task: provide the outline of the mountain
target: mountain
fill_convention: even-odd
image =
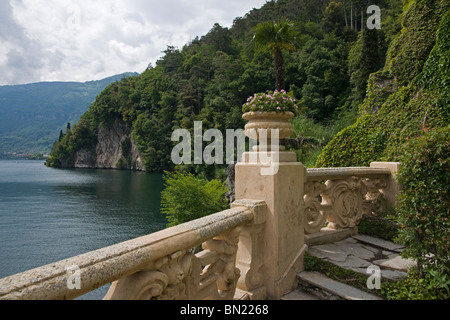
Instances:
[[[82,114],[86,112],[99,93],[109,84],[126,77],[139,75],[136,73],[124,73],[96,81],[90,81],[82,83],[76,82],[44,82],[21,85],[0,86],[0,157],[9,153],[49,153],[53,143],[60,130],[66,128],[68,123],[76,123]]]

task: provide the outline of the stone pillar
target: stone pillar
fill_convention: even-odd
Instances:
[[[388,203],[394,207],[395,207],[397,202],[400,191],[400,186],[396,180],[396,176],[402,164],[399,162],[372,162],[370,165],[371,168],[386,168],[391,171],[391,175],[386,181],[386,187],[382,191],[383,194]]]
[[[268,299],[279,299],[285,294],[294,290],[297,286],[296,274],[303,270],[303,258],[307,247],[304,243],[304,203],[303,199],[306,174],[306,169],[302,164],[296,161],[296,154],[292,152],[264,151],[248,152],[243,154],[243,161],[236,165],[235,191],[236,201],[243,199],[262,200],[267,204],[264,227],[260,239],[262,243],[258,246],[263,262],[261,273]],[[266,159],[271,159],[269,168],[269,163]]]

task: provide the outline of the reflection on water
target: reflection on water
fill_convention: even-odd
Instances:
[[[166,227],[166,219],[160,212],[160,193],[163,188],[163,180],[161,174],[108,170],[67,170],[46,168],[42,161],[0,161],[0,240],[2,244],[0,254],[0,278],[21,272],[64,259],[125,241],[161,230]],[[91,299],[99,299],[107,292],[105,287],[85,297]]]

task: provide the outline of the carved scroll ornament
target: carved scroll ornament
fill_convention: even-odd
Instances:
[[[386,179],[378,179],[360,178],[355,176],[351,176],[344,179],[329,180],[325,182],[321,181],[308,181],[305,186],[305,233],[311,234],[318,232],[328,221],[328,227],[332,229],[352,228],[359,224],[364,214],[370,214],[373,212],[379,212],[384,199],[381,190],[386,187]]]
[[[236,255],[239,236],[239,228],[203,243],[204,250],[195,255],[186,250],[177,252],[152,262],[147,269],[125,277],[113,283],[104,299],[109,300],[171,300],[232,299],[240,273],[236,266]]]

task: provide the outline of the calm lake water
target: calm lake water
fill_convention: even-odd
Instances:
[[[139,172],[119,171],[112,170],[54,169],[45,167],[44,161],[18,161],[0,160],[0,278],[15,274],[51,263],[135,238],[164,229],[166,225],[166,219],[160,212],[160,193],[163,189],[162,175]],[[101,299],[107,291],[107,287],[102,287],[80,299]]]

